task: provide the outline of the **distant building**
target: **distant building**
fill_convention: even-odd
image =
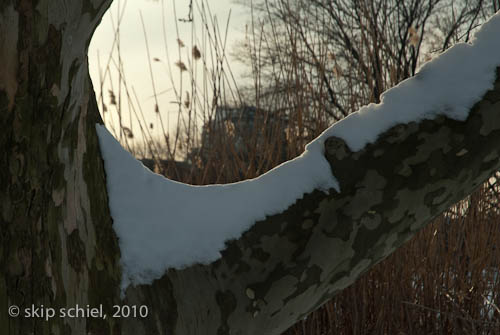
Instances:
[[[283,118],[277,118],[273,114],[263,110],[259,110],[253,106],[244,106],[242,107],[217,107],[215,114],[214,119],[203,125],[201,137],[201,146],[198,154],[204,159],[207,159],[213,149],[217,148],[221,149],[224,145],[229,144],[233,145],[236,152],[244,157],[250,151],[256,148],[259,150],[269,143],[261,142],[269,139],[279,137],[284,146],[281,151],[284,157],[286,157],[286,135],[285,130],[288,124],[287,120]]]

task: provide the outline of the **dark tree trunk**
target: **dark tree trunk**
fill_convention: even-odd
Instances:
[[[108,210],[104,171],[94,126],[100,119],[88,71],[87,47],[94,30],[111,1],[51,1],[8,1],[0,3],[0,171],[0,209],[0,328],[3,334],[111,334],[116,322],[112,319],[52,317],[48,322],[44,318],[25,317],[24,310],[32,305],[48,307],[58,310],[62,308],[101,304],[111,312],[113,303],[118,303],[120,274],[118,266],[119,250]],[[7,308],[14,305],[21,307],[21,316],[9,317]]]
[[[330,138],[326,143],[326,154],[343,192],[326,195],[318,190],[307,194],[283,212],[257,223],[238,240],[229,242],[220,260],[208,265],[195,265],[183,270],[171,270],[152,284],[129,288],[124,299],[120,300],[120,252],[107,205],[105,174],[94,126],[100,119],[89,75],[86,54],[91,35],[110,2],[101,0],[39,1],[9,0],[0,4],[0,173],[0,327],[5,334],[167,334],[171,335],[278,334],[352,283],[363,273],[397,249],[435,216],[468,194],[500,166],[500,85],[498,72],[495,86],[473,109],[464,123],[442,117],[417,123],[401,124],[384,133],[378,141],[353,154],[340,139]],[[102,307],[108,317],[50,318],[28,318],[23,314],[26,308],[44,306],[59,311],[77,306]],[[146,305],[150,311],[148,317],[113,318],[114,305]],[[13,304],[22,308],[20,317],[9,317],[8,310]]]

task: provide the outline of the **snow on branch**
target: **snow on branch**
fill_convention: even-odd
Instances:
[[[381,134],[395,126],[435,119],[442,116],[459,121],[466,120],[471,109],[495,83],[496,68],[500,63],[500,14],[496,14],[477,32],[471,44],[462,43],[454,46],[423,66],[415,77],[409,78],[382,95],[380,104],[370,104],[333,125],[308,145],[302,155],[279,166],[257,178],[236,183],[221,185],[193,186],[173,181],[150,171],[125,150],[101,124],[96,126],[106,170],[110,210],[114,221],[114,228],[119,238],[123,271],[122,288],[126,288],[129,284],[147,284],[162,276],[168,268],[184,268],[196,263],[208,264],[218,259],[228,240],[237,239],[257,221],[285,210],[306,194],[318,190],[325,192],[342,192],[340,176],[331,174],[335,170],[325,158],[325,141],[332,137],[340,139],[347,147],[344,152],[358,152],[370,143],[374,143]]]

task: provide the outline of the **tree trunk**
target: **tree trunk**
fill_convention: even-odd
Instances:
[[[111,2],[107,0],[38,1],[10,0],[0,4],[0,144],[2,158],[0,168],[0,223],[0,327],[5,334],[167,334],[171,335],[278,334],[325,302],[399,247],[434,217],[468,194],[500,166],[500,71],[495,86],[472,110],[465,123],[441,117],[432,120],[397,125],[386,132],[374,143],[357,152],[351,152],[339,138],[330,138],[326,143],[326,155],[343,192],[328,195],[317,191],[305,195],[285,211],[257,223],[237,240],[229,242],[220,259],[208,265],[195,265],[182,270],[171,269],[153,284],[127,288],[125,299],[120,299],[120,252],[108,209],[104,170],[94,125],[101,122],[88,72],[87,47],[95,27]],[[106,316],[60,317],[62,311],[78,306],[85,308],[102,308]],[[148,316],[112,317],[118,309],[112,306],[147,306]],[[21,309],[18,317],[8,316],[14,305]]]
[[[117,320],[94,318],[43,318],[51,311],[39,308],[33,318],[27,316],[26,308],[45,306],[58,312],[63,308],[102,304],[105,309],[111,311],[111,306],[119,301],[119,250],[109,213],[105,184],[105,175],[94,126],[100,119],[88,71],[87,48],[93,32],[111,1],[50,1],[21,1],[1,1],[0,8],[0,141],[1,154],[0,201],[1,206],[0,247],[0,328],[3,334],[102,334],[120,333]],[[21,308],[20,317],[9,317],[8,308],[15,305]]]

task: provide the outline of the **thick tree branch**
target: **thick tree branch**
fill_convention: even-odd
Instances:
[[[127,291],[129,303],[147,302],[146,297],[162,292],[164,296],[152,310],[164,311],[169,318],[175,334],[278,334],[351,284],[365,272],[410,239],[433,218],[470,193],[500,167],[500,70],[498,70],[494,89],[490,91],[474,106],[465,122],[457,121],[441,116],[436,119],[397,125],[381,135],[376,142],[357,152],[351,152],[341,139],[331,137],[326,142],[326,156],[341,187],[341,194],[333,191],[328,195],[318,191],[306,195],[284,212],[257,223],[239,239],[228,243],[221,259],[209,265],[196,265],[184,270],[169,270],[165,276],[151,285],[131,288]],[[138,327],[138,320],[124,320]]]

